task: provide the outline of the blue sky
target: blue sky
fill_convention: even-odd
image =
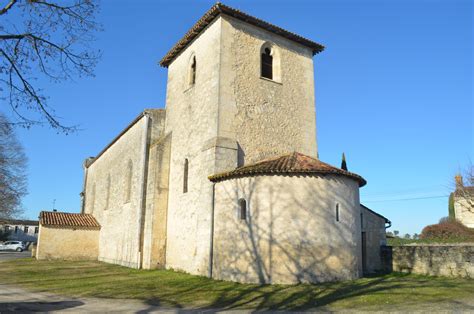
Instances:
[[[388,217],[393,223],[392,229],[405,233],[420,232],[423,226],[434,223],[447,214],[447,200],[454,174],[474,157],[473,110],[473,11],[472,1],[245,1],[228,1],[224,3],[326,45],[326,50],[315,57],[316,106],[319,155],[323,161],[339,166],[342,152],[346,153],[349,169],[363,176],[369,183],[361,189],[361,202]],[[214,2],[210,1],[102,1],[99,21],[105,26],[94,45],[104,53],[96,69],[96,78],[82,78],[62,84],[39,81],[50,97],[49,102],[65,124],[80,125],[81,131],[68,136],[57,134],[51,129],[38,127],[28,130],[19,129],[18,134],[29,158],[29,195],[24,199],[25,217],[36,218],[42,209],[51,209],[54,199],[58,210],[79,212],[83,176],[82,161],[89,156],[93,156],[145,108],[164,108],[167,71],[157,65],[158,61]]]

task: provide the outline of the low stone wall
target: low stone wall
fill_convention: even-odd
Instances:
[[[99,230],[91,229],[83,229],[61,228],[47,227],[40,225],[38,244],[36,250],[36,258],[39,259],[82,260],[97,260],[98,256],[98,250]]]
[[[397,272],[404,272],[427,275],[470,278],[474,278],[474,244],[468,244],[464,245],[431,245],[413,246],[409,245],[405,246],[383,247],[383,259],[386,264],[387,270],[391,270]]]

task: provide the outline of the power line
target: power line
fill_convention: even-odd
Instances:
[[[444,190],[451,190],[449,186],[439,184],[438,185],[424,186],[414,187],[403,189],[394,190],[388,191],[382,191],[375,192],[373,193],[369,192],[366,194],[364,190],[361,194],[367,197],[391,196],[395,196],[395,197],[404,195],[409,194],[415,194],[425,192],[433,192],[433,190],[437,190],[437,192],[442,193],[444,193],[443,189]]]
[[[382,200],[364,201],[364,203],[384,202],[401,201],[415,200],[428,199],[442,198],[449,197],[449,195],[441,195],[443,196],[438,196],[422,197],[410,198],[398,199]]]

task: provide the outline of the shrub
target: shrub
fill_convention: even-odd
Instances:
[[[419,239],[442,239],[440,240],[455,239],[465,240],[467,241],[474,240],[474,230],[467,227],[458,221],[447,217],[442,218],[438,224],[430,225],[426,226],[422,231]]]

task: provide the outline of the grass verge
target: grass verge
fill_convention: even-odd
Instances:
[[[71,296],[82,296],[112,298],[127,298],[145,300],[148,304],[178,307],[234,309],[243,308],[282,310],[301,310],[318,308],[335,309],[381,309],[381,306],[394,310],[400,305],[406,306],[469,299],[474,295],[474,280],[464,279],[455,279],[402,274],[383,275],[339,283],[284,285],[252,285],[212,280],[208,278],[164,270],[136,270],[115,265],[97,262],[38,261],[31,259],[20,259],[0,263],[0,283],[17,285],[37,291],[44,291]]]

